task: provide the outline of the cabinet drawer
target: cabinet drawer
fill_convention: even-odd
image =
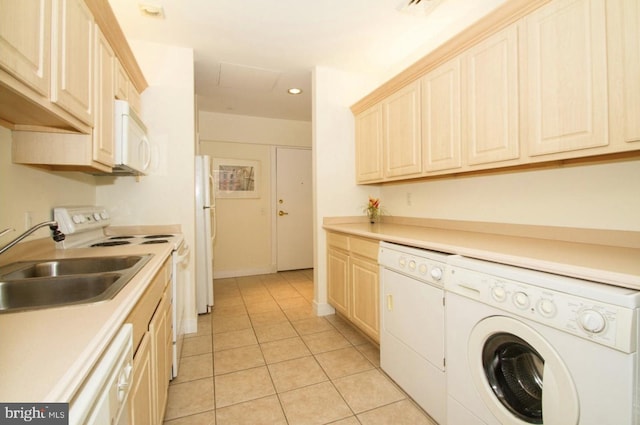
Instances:
[[[349,242],[350,246],[350,252],[353,254],[368,258],[377,261],[379,244],[378,241],[371,240],[354,237],[351,237]]]
[[[328,232],[327,235],[327,245],[341,249],[347,251],[349,250],[349,237],[344,234]]]

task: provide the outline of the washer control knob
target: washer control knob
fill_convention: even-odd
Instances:
[[[515,306],[521,309],[526,309],[529,305],[529,298],[527,294],[523,292],[519,291],[520,292],[516,292],[513,296],[513,302]]]
[[[398,261],[399,266],[402,268],[404,268],[406,265],[406,258],[404,257],[400,257]]]
[[[556,315],[557,309],[555,304],[552,300],[548,299],[543,299],[539,301],[538,305],[538,309],[542,316],[549,318],[550,318]]]
[[[603,314],[593,309],[585,309],[580,312],[578,318],[578,322],[581,327],[586,331],[590,333],[598,333],[602,332],[605,328],[606,324],[606,319]]]
[[[493,286],[491,290],[491,294],[494,300],[498,301],[499,302],[504,302],[507,296],[506,290],[501,286]]]
[[[415,260],[410,260],[409,263],[409,268],[411,271],[415,271],[416,267],[416,263]]]
[[[421,275],[426,275],[428,268],[426,264],[423,263],[419,265],[418,270]]]
[[[432,269],[430,273],[431,277],[436,281],[440,281],[441,280],[443,276],[443,272],[441,268],[437,267],[436,267]]]

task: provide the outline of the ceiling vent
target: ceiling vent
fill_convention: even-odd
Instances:
[[[444,2],[444,0],[402,0],[402,2],[398,5],[397,10],[403,13],[406,13],[418,16],[425,16],[432,12],[438,5]]]

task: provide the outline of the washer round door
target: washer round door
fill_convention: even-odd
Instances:
[[[576,389],[568,370],[554,348],[536,331],[522,322],[509,317],[493,316],[480,321],[470,333],[468,352],[472,380],[484,403],[501,424],[525,425],[532,424],[557,425],[577,425],[579,418],[579,404]]]

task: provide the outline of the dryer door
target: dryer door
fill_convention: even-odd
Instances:
[[[472,379],[485,404],[501,423],[517,425],[533,424],[556,425],[577,425],[579,418],[579,409],[577,393],[567,367],[552,346],[537,332],[522,322],[509,317],[493,316],[480,321],[473,329],[470,336],[468,354]]]

